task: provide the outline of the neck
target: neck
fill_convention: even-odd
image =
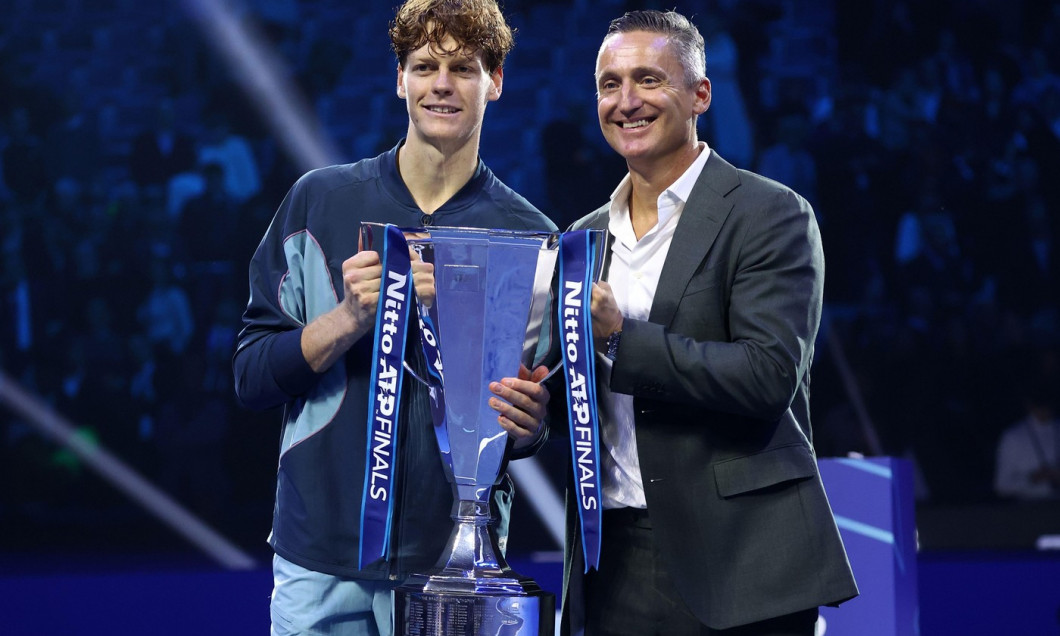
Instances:
[[[403,181],[421,210],[428,214],[432,213],[453,197],[470,179],[474,173],[478,163],[478,146],[477,139],[454,149],[444,148],[430,144],[415,136],[415,132],[411,128],[405,144],[398,151],[398,169]]]
[[[658,197],[662,190],[656,191],[647,187],[639,188],[634,185],[629,198],[629,213],[635,236],[639,240],[658,223]]]
[[[641,165],[627,162],[630,174],[632,187],[629,204],[631,222],[638,240],[658,222],[658,197],[683,174],[696,159],[701,151],[701,144],[694,142],[675,155],[668,157],[662,161],[657,160]]]

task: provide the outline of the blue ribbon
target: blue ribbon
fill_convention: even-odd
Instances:
[[[441,353],[438,343],[437,299],[429,308],[417,302],[421,346],[426,362],[430,402],[436,437],[447,474],[452,477],[452,458],[446,424],[444,388],[444,374]]]
[[[383,271],[375,327],[368,415],[366,462],[362,502],[359,565],[360,569],[378,559],[388,557],[397,457],[398,423],[409,306],[412,301],[412,274],[408,247],[403,234],[396,226],[386,225],[382,258]]]
[[[581,230],[566,232],[560,237],[560,284],[558,308],[558,322],[560,326],[563,363],[566,379],[568,412],[571,446],[586,574],[591,568],[598,568],[600,552],[602,517],[599,448],[599,426],[597,409],[594,356],[590,305],[596,254],[593,243],[599,239],[599,233]]]

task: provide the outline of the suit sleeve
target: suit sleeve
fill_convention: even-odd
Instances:
[[[713,244],[701,269],[719,273],[699,289],[687,288],[675,315],[675,328],[646,321],[625,320],[619,354],[612,369],[611,390],[661,401],[696,405],[708,409],[771,421],[779,419],[791,403],[810,365],[822,307],[824,259],[817,225],[810,204],[793,192],[780,186],[758,183],[754,187],[767,189],[765,194],[737,199],[725,223],[730,224]]]

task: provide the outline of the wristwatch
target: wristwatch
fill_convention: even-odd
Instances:
[[[620,330],[610,334],[606,342],[606,350],[605,355],[609,360],[614,361],[617,355],[617,351],[620,343],[622,331]]]

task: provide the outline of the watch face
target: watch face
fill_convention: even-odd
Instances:
[[[607,349],[605,355],[608,359],[614,361],[617,354],[617,351],[620,341],[622,331],[616,331],[609,336],[607,342]]]

